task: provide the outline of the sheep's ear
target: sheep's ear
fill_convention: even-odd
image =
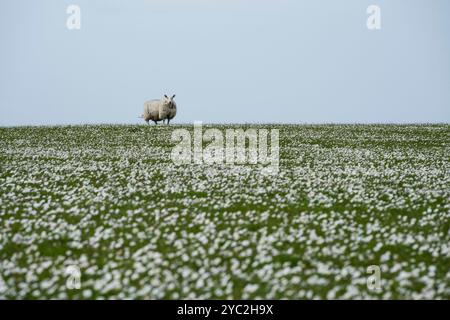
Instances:
[[[172,99],[175,98],[176,95],[174,94],[172,97]]]
[[[167,98],[169,97],[165,94],[164,97]]]

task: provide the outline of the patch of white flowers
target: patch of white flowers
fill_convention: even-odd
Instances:
[[[95,298],[144,299],[175,298],[199,299],[210,298],[306,298],[311,299],[412,298],[417,299],[450,298],[450,159],[450,125],[388,125],[256,126],[280,130],[280,173],[275,176],[262,175],[256,166],[198,165],[175,166],[170,159],[170,127],[114,126],[85,126],[0,128],[0,298]],[[77,265],[81,274],[81,289],[69,290],[66,286],[66,265]],[[381,270],[381,291],[367,289],[368,265],[378,265]],[[214,126],[221,130],[230,126]]]

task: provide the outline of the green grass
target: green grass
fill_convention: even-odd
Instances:
[[[102,125],[0,128],[0,298],[13,299],[60,298],[120,298],[155,299],[240,298],[309,299],[313,298],[450,299],[450,125],[209,125],[202,129],[256,128],[278,129],[280,133],[280,172],[276,175],[263,175],[257,165],[175,165],[170,159],[172,130],[182,128],[193,132],[193,126]],[[77,265],[82,273],[80,290],[66,288],[66,265]],[[371,264],[381,268],[381,291],[372,291],[367,288],[367,269]]]

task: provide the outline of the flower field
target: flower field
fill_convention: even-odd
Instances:
[[[217,298],[266,299],[450,299],[450,124],[432,125],[208,125],[221,130],[232,127],[279,129],[279,174],[265,176],[257,165],[197,164],[175,165],[170,158],[172,148],[171,131],[177,128],[192,130],[192,126],[98,125],[0,128],[0,298],[7,299],[112,299],[213,299]],[[380,270],[379,288],[371,288],[367,282],[374,273],[367,270],[371,265]],[[79,287],[70,287],[71,281],[79,282]]]

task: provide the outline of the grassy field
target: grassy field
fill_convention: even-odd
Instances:
[[[450,125],[263,125],[257,127],[278,128],[280,133],[280,172],[274,176],[262,175],[257,166],[197,165],[176,166],[170,159],[172,130],[182,127],[192,131],[193,126],[90,125],[80,126],[0,128],[0,298],[145,298],[276,298],[341,298],[345,299],[364,298],[450,298]],[[372,264],[381,268],[381,290],[372,290],[367,287],[368,269]],[[67,273],[67,266],[77,266],[81,274],[80,289],[69,289],[66,284],[75,276]],[[213,127],[221,129],[238,127],[230,125]]]

